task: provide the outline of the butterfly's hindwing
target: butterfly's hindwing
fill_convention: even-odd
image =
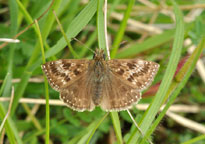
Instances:
[[[124,82],[124,80],[123,80],[118,77],[117,77],[111,73],[110,73],[108,77],[106,77],[102,85],[103,91],[101,104],[100,104],[102,109],[106,111],[118,111],[125,110],[131,108],[133,104],[137,103],[140,99],[141,97],[141,93],[133,87]]]
[[[88,79],[88,73],[84,73],[80,78],[73,83],[67,86],[65,89],[60,91],[60,99],[69,107],[75,110],[79,111],[83,112],[81,111],[87,110],[92,111],[95,107],[95,106],[92,100],[92,95],[91,95],[93,90],[92,87],[93,86],[91,80],[92,79]]]

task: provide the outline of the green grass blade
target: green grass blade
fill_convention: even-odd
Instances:
[[[16,144],[16,143],[20,144],[24,144],[23,143],[20,137],[19,138],[19,134],[16,127],[14,122],[12,121],[10,117],[9,116],[4,126],[6,130],[6,133],[8,137],[10,143],[12,144]],[[4,118],[6,113],[4,107],[3,108],[2,104],[0,104],[0,116],[2,120]]]
[[[129,47],[121,50],[117,53],[116,58],[125,58],[135,56],[135,55],[156,47],[157,47],[174,39],[175,29],[170,30],[166,31],[161,34],[157,35],[155,35],[149,38],[141,43],[135,42],[137,43],[131,44],[131,46]],[[190,23],[185,25],[185,36],[186,36],[189,30],[194,26],[193,23]]]
[[[17,44],[10,44],[8,59],[8,65],[7,74],[1,87],[0,94],[1,96],[3,92],[3,96],[10,96],[11,86],[12,85],[11,81],[13,73],[13,62],[16,45]],[[15,35],[16,35],[18,28],[18,8],[15,0],[9,0],[9,7],[11,23],[10,32],[11,37]],[[21,144],[22,142],[18,134],[18,132],[15,126],[12,121],[11,117],[9,116],[4,126],[10,143],[16,143],[16,141]],[[3,104],[0,104],[0,116],[2,121],[5,116],[6,112],[5,108]]]
[[[123,19],[121,23],[120,22],[120,27],[116,35],[116,37],[113,43],[112,47],[111,58],[114,58],[115,57],[118,50],[120,44],[123,38],[124,34],[127,24],[128,19],[129,19],[132,8],[135,2],[135,0],[129,0],[129,1],[126,11],[125,11]]]
[[[16,126],[15,127],[14,123],[10,117],[9,116],[4,126],[6,130],[6,133],[10,143],[15,144],[17,140],[17,143],[21,144],[23,143],[20,137],[19,136]],[[0,96],[2,95],[4,88],[5,90],[6,84],[7,82],[10,74],[8,72],[6,76],[7,77],[5,77],[2,85],[1,86],[0,92]],[[6,111],[3,105],[3,104],[0,103],[0,116],[1,120],[3,120],[6,114]]]
[[[201,141],[202,144],[205,140],[205,135],[203,135],[205,134],[201,135],[192,139],[182,143],[180,144],[198,144],[196,143]]]
[[[61,32],[63,35],[68,47],[74,58],[79,58],[79,57],[75,51],[73,49],[72,44],[71,46],[70,42],[67,37],[61,24],[55,12],[56,11],[53,11],[57,22],[60,28]]]
[[[146,137],[150,136],[160,122],[161,120],[164,116],[171,105],[172,103],[173,105],[174,101],[187,82],[195,68],[197,61],[199,58],[201,54],[203,49],[205,46],[205,36],[201,41],[197,48],[194,51],[176,76],[169,89],[166,95],[168,95],[165,97],[169,97],[169,101],[168,102],[163,110],[157,118],[150,129],[149,130],[146,135]],[[141,143],[143,144],[144,140],[145,140],[144,138],[143,141]]]
[[[110,112],[110,113],[112,120],[112,121],[116,135],[118,143],[121,144],[123,143],[121,129],[119,117],[118,112]]]
[[[20,83],[17,84],[17,88],[15,94],[13,105],[11,110],[11,114],[12,116],[18,104],[19,99],[21,98],[23,94],[28,83],[29,78],[30,78],[32,73],[35,68],[34,66],[33,68],[33,63],[37,61],[35,60],[38,58],[40,50],[40,45],[38,42],[35,47],[31,57],[30,56],[29,62],[28,62],[24,71],[21,76],[21,80]],[[42,39],[46,39],[48,32],[47,27],[52,27],[49,25],[52,25],[54,20],[54,17],[53,14],[49,14],[46,20],[45,21],[46,25],[44,25],[42,33]],[[53,5],[53,9],[58,9],[59,6],[61,1],[59,0],[60,1],[55,1]],[[35,27],[34,26],[35,32],[37,32]],[[28,23],[28,24],[32,23],[32,21]],[[53,18],[49,18],[52,16]],[[39,62],[38,66],[40,64]],[[25,10],[24,8],[23,10]],[[50,13],[52,13],[51,11]]]
[[[66,32],[68,39],[72,39],[70,38],[74,37],[84,28],[94,15],[97,9],[97,1],[93,0],[86,5],[86,6],[76,17],[71,23]],[[66,43],[63,36],[57,43],[56,45],[55,45],[45,53],[45,57],[47,58],[51,57],[55,55],[59,52],[66,46]],[[37,60],[34,64],[29,66],[30,71],[32,71],[38,67],[36,66],[39,66],[41,62],[40,60]]]
[[[104,0],[98,0],[97,9],[97,28],[98,42],[98,46],[100,49],[104,49],[104,51],[106,46],[105,41],[104,25],[104,16],[103,12]]]
[[[68,39],[70,39],[77,36],[77,35],[88,23],[94,15],[97,9],[97,1],[95,0],[91,0],[86,6],[75,18],[71,23],[66,32]],[[56,54],[62,50],[66,45],[64,38],[62,38],[57,42],[58,43],[51,48],[51,49],[46,52],[46,58],[48,58]]]
[[[183,18],[182,14],[177,5],[175,2],[173,2],[175,15],[176,19],[176,30],[175,37],[171,54],[169,62],[162,81],[158,91],[152,102],[149,107],[146,111],[141,120],[140,127],[143,132],[143,133],[147,133],[148,130],[161,106],[163,102],[170,85],[176,69],[181,53],[183,43],[184,33],[184,29]],[[137,143],[137,142],[139,139],[139,134],[136,129],[131,135],[128,141],[128,144]]]
[[[44,76],[44,82],[45,88],[46,104],[46,142],[44,143],[49,144],[50,130],[50,117],[49,98],[48,82],[45,75]],[[40,48],[41,46],[42,58],[42,62],[44,63],[46,62],[45,57],[43,45],[43,42],[39,26],[37,21],[35,22],[36,26],[37,32],[39,38]]]
[[[12,131],[11,127],[11,123],[8,122],[8,118],[7,121],[4,126],[6,130],[7,135],[10,142],[11,143],[15,143],[15,139],[14,134]],[[5,77],[2,85],[1,86],[0,92],[0,96],[2,96],[2,94],[6,86],[6,84],[8,80],[10,74],[8,72],[6,76],[7,77]],[[1,120],[3,120],[5,116],[6,112],[5,113],[5,109],[3,105],[4,104],[0,104],[0,116]]]
[[[87,144],[89,144],[92,137],[97,129],[107,116],[109,113],[106,113],[98,122],[95,126],[93,130],[92,128],[92,131],[86,143]]]

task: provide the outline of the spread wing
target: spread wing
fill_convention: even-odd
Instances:
[[[101,108],[105,110],[106,111],[118,111],[125,110],[129,108],[140,100],[141,96],[141,91],[149,86],[153,80],[158,70],[159,66],[156,62],[146,61],[138,59],[123,59],[125,60],[120,59],[116,60],[114,59],[107,62],[109,69],[107,72],[105,79],[103,82],[103,94],[101,104]]]
[[[119,111],[128,109],[132,107],[132,105],[133,105],[139,101],[141,97],[141,95],[140,91],[136,90],[136,88],[130,85],[129,85],[123,80],[118,77],[117,77],[111,73],[110,73],[108,77],[105,77],[105,79],[102,84],[103,92],[102,96],[102,100],[100,104],[101,108],[106,111]]]
[[[76,60],[60,59],[62,60],[48,62],[41,66],[44,72],[47,77],[49,83],[53,89],[60,92],[60,99],[69,107],[74,110],[81,111],[87,110],[91,111],[93,110],[95,106],[92,101],[90,93],[92,92],[92,83],[90,77],[90,75],[88,75],[88,66],[90,62],[89,60]]]
[[[48,62],[42,65],[42,69],[44,72],[46,76],[51,87],[57,91],[63,90],[64,89],[69,85],[76,81],[77,79],[81,78],[82,75],[87,72],[87,68],[89,63],[89,60],[85,60],[71,59],[73,60],[65,59],[60,59],[60,60]]]
[[[69,85],[63,90],[60,91],[60,98],[66,105],[72,109],[77,111],[81,111],[81,112],[86,110],[91,111],[95,108],[95,106],[92,100],[92,96],[91,94],[93,91],[93,86],[92,79],[89,79],[88,73],[86,73],[82,75],[81,78],[80,78],[73,83]]]
[[[158,70],[159,66],[160,65],[154,62],[137,59],[114,59],[109,61],[108,60],[108,64],[110,69],[113,74],[123,80],[127,84],[132,86],[138,90],[139,91],[141,91],[145,89],[150,85],[154,78]]]

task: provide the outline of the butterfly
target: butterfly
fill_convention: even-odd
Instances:
[[[69,107],[74,110],[82,112],[86,110],[91,111],[97,106],[99,106],[105,111],[118,111],[125,110],[130,108],[140,100],[141,96],[141,92],[149,86],[153,80],[159,68],[159,64],[151,61],[147,61],[139,59],[118,59],[106,60],[106,58],[103,49],[96,49],[92,60],[82,59],[62,59],[55,61],[48,62],[42,65],[42,69],[47,77],[48,81],[52,88],[60,93],[60,99]]]

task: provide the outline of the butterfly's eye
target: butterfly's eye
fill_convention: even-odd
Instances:
[[[93,59],[96,57],[96,54],[94,52]]]
[[[104,61],[106,59],[106,55],[104,53],[103,55]]]

